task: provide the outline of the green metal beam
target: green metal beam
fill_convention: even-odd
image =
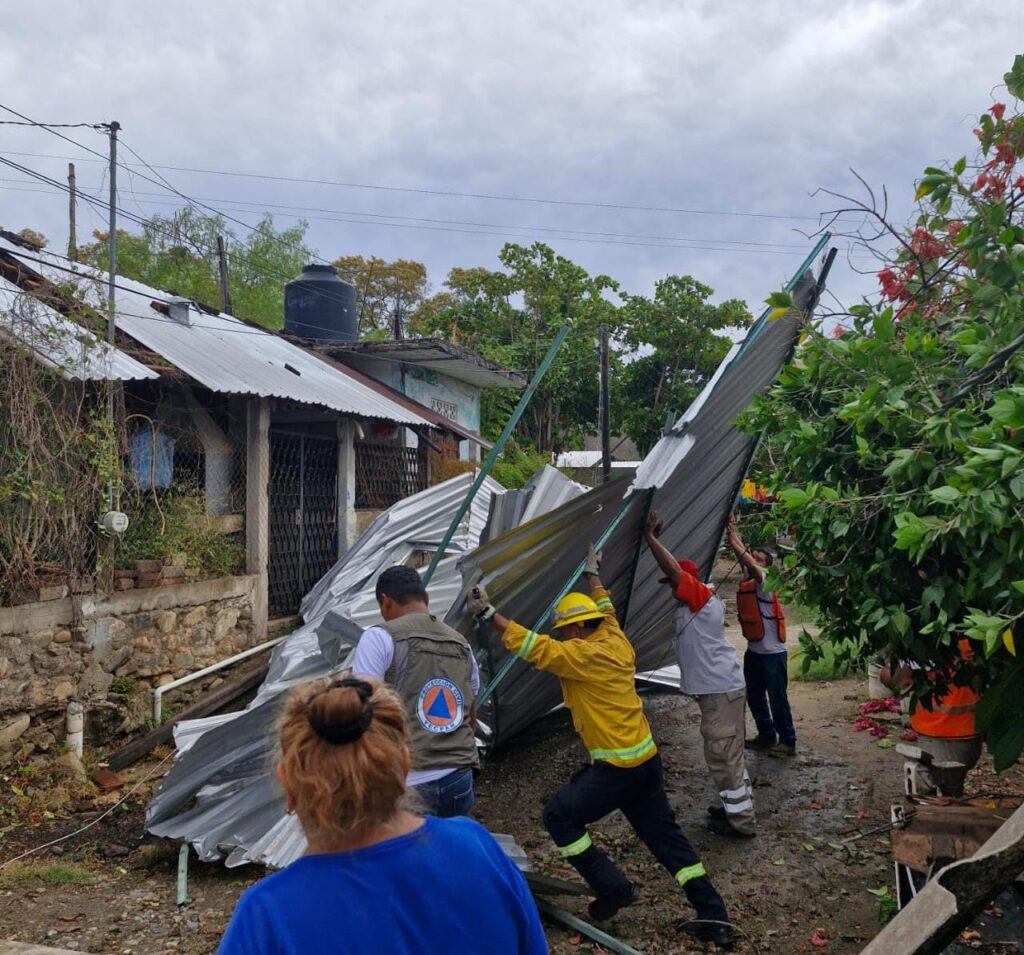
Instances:
[[[624,503],[615,517],[593,546],[597,550],[601,549],[635,503],[640,500],[650,501],[650,495],[645,492],[632,494]],[[518,660],[516,655],[510,654],[502,666],[476,699],[476,704],[479,709],[487,702]],[[572,586],[582,573],[585,565],[585,560],[579,562],[571,576],[534,626],[534,631],[540,631],[553,612],[559,600],[569,592]]]
[[[585,935],[606,949],[618,955],[642,955],[639,951],[618,940],[592,925],[578,918],[565,910],[553,905],[545,899],[535,897],[535,901],[539,910],[552,917],[578,932]]]
[[[554,360],[570,330],[568,325],[563,325],[556,335],[543,360],[539,366],[497,441],[489,453],[435,553],[423,577],[424,587],[428,585],[435,571],[459,525],[469,508],[476,494],[489,474],[538,387]]]

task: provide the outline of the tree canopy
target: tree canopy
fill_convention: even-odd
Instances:
[[[667,416],[680,414],[707,380],[728,348],[727,329],[748,326],[751,316],[739,300],[712,304],[713,290],[690,276],[668,276],[657,283],[653,297],[623,293],[612,276],[594,275],[539,241],[529,246],[507,243],[499,254],[499,268],[451,268],[440,292],[432,290],[424,264],[402,258],[392,261],[352,254],[338,257],[332,264],[356,287],[360,338],[391,338],[397,321],[404,335],[436,335],[475,350],[489,359],[532,377],[559,328],[567,322],[571,331],[515,433],[520,444],[541,454],[575,447],[598,428],[598,334],[602,323],[611,331],[612,430],[630,436],[643,452],[657,440]],[[221,305],[217,237],[227,238],[229,289],[235,314],[273,329],[283,326],[283,286],[317,256],[305,245],[306,224],[279,231],[268,214],[250,235],[239,237],[222,218],[185,208],[169,216],[152,216],[137,233],[118,232],[118,271],[126,276],[210,305]],[[485,437],[496,438],[519,397],[515,391],[487,390],[482,395],[482,429]],[[106,234],[96,232],[96,243],[80,248],[79,259],[100,268],[106,268]]]
[[[305,244],[306,223],[282,230],[275,229],[271,215],[265,215],[248,235],[240,238],[221,217],[204,215],[189,206],[168,217],[155,215],[145,221],[139,234],[117,230],[117,265],[119,274],[215,307],[221,307],[217,237],[223,235],[227,243],[229,288],[234,314],[267,327],[277,329],[283,326],[284,285],[297,276],[314,255]],[[93,236],[97,241],[78,250],[78,260],[102,269],[107,269],[107,234],[96,231]]]
[[[870,239],[890,239],[897,249],[878,273],[879,295],[849,310],[835,336],[812,330],[795,360],[750,416],[749,425],[772,435],[782,523],[795,533],[795,551],[785,557],[779,583],[820,614],[821,639],[833,645],[841,659],[851,660],[878,653],[919,665],[914,694],[927,701],[951,682],[972,685],[983,694],[978,714],[998,769],[1008,767],[1024,749],[1024,627],[1024,351],[1024,118],[1019,111],[998,102],[977,120],[978,156],[926,169],[916,188],[921,213],[907,230],[894,228],[870,201],[858,209],[878,225]],[[1004,80],[1013,99],[1024,100],[1024,57],[1019,56]],[[973,661],[964,664],[958,645],[966,637],[973,648]],[[823,651],[820,645],[803,638],[808,662]]]

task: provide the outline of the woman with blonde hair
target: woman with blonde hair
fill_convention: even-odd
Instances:
[[[222,955],[257,955],[275,953],[417,953],[439,947],[456,951],[488,951],[489,955],[531,955],[548,952],[537,911],[524,879],[487,831],[468,818],[442,819],[417,815],[404,806],[405,779],[411,765],[402,705],[394,693],[379,683],[350,677],[308,683],[291,690],[279,728],[281,758],[277,774],[287,799],[288,811],[297,814],[309,844],[305,856],[253,886],[241,896],[218,951]]]

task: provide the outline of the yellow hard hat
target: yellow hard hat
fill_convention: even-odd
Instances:
[[[604,614],[600,611],[592,598],[584,594],[576,592],[571,592],[563,597],[556,606],[554,613],[554,620],[553,627],[557,629],[572,624],[594,619],[604,619]]]

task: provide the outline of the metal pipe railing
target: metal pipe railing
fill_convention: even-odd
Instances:
[[[283,636],[270,640],[220,661],[154,689],[153,708],[153,719],[158,726],[162,720],[162,698],[165,693],[227,667],[235,663],[272,648],[287,638]]]

